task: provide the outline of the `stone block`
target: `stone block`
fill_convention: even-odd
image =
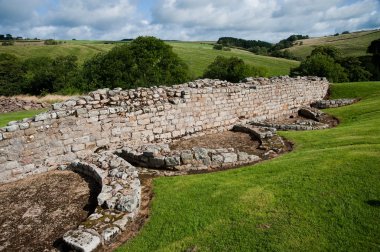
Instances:
[[[94,231],[80,230],[71,230],[67,232],[66,232],[63,237],[63,241],[72,248],[77,251],[86,252],[91,252],[95,250],[101,243],[101,240],[99,236],[94,234]]]
[[[232,163],[237,162],[238,158],[237,160],[238,157],[236,153],[221,153],[221,155],[222,155],[224,159],[224,163]]]
[[[165,165],[168,169],[169,168],[180,165],[181,164],[181,160],[179,156],[171,156],[169,157],[165,157]]]
[[[120,233],[120,229],[118,227],[114,226],[107,228],[102,232],[102,236],[104,241],[108,242],[112,240],[114,238]]]
[[[5,128],[7,132],[13,132],[19,129],[19,125],[11,125],[6,127]]]

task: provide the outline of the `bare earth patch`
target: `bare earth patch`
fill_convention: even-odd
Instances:
[[[194,147],[199,147],[212,149],[225,148],[233,148],[237,150],[245,152],[249,154],[253,154],[257,155],[262,153],[263,151],[258,148],[261,143],[257,140],[252,138],[249,134],[238,132],[229,131],[225,131],[225,132],[210,134],[192,138],[188,139],[182,139],[179,141],[175,142],[170,145],[170,149],[175,150],[183,150],[190,149]]]
[[[0,251],[43,251],[54,249],[54,246],[59,246],[59,240],[66,231],[74,228],[87,218],[92,206],[89,201],[92,187],[79,175],[70,171],[54,171],[30,177],[16,182],[0,185]]]

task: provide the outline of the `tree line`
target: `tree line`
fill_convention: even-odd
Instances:
[[[330,46],[320,46],[315,48],[310,55],[303,61],[301,63],[299,67],[292,69],[290,75],[294,76],[313,75],[325,77],[332,82],[350,82],[374,80],[380,80],[380,39],[372,41],[366,52],[371,55],[356,57],[343,57],[341,52],[337,48]]]
[[[124,89],[162,85],[170,85],[182,83],[191,80],[187,66],[173,51],[171,46],[154,37],[139,37],[129,43],[120,45],[115,47],[107,53],[100,53],[89,59],[79,66],[77,57],[73,55],[53,58],[47,57],[37,57],[21,60],[12,54],[0,53],[0,95],[10,96],[20,94],[43,95],[49,93],[71,94],[82,93],[101,88],[111,88],[120,87]],[[232,57],[232,58],[217,57],[213,63],[206,70],[203,77],[223,79],[236,82],[248,76],[266,76],[266,69],[247,65],[240,59]]]
[[[282,40],[275,44],[270,43],[265,41],[255,40],[246,40],[238,38],[230,37],[222,37],[218,39],[217,44],[222,46],[229,47],[236,47],[241,48],[260,55],[268,55],[270,56],[283,58],[299,60],[287,50],[282,50],[293,46],[294,42],[298,40],[305,39],[309,39],[309,35],[298,35],[294,34],[285,39]],[[219,48],[220,51],[223,48]]]

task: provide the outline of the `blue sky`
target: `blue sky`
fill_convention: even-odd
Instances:
[[[380,0],[374,0],[242,0],[155,0],[142,1],[138,0],[5,0],[0,0],[0,34],[10,33],[17,36],[30,37],[66,39],[84,39],[117,40],[125,38],[132,38],[142,35],[150,35],[165,39],[192,40],[215,40],[222,36],[231,36],[243,38],[276,42],[293,34],[301,34],[313,36],[329,35],[338,32],[380,28]]]

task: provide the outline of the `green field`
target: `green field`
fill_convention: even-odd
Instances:
[[[372,40],[380,39],[380,30],[370,30],[372,31],[355,32],[348,34],[342,34],[338,36],[330,36],[314,38],[296,41],[296,45],[287,49],[291,52],[296,56],[302,58],[306,58],[316,46],[326,45],[330,45],[335,47],[341,50],[344,56],[361,56],[366,55],[366,51]],[[303,42],[303,45],[299,45],[299,42]]]
[[[13,121],[21,120],[21,119],[33,117],[35,115],[43,112],[47,110],[46,109],[43,109],[39,110],[34,110],[22,111],[6,113],[0,114],[0,127],[6,126],[8,122]]]
[[[341,119],[341,124],[335,128],[324,130],[304,132],[279,132],[295,143],[295,150],[278,158],[255,165],[227,171],[198,175],[171,177],[162,177],[154,180],[154,196],[149,220],[142,229],[138,236],[119,248],[118,251],[380,251],[380,82],[336,84],[332,86],[332,98],[361,97],[361,102],[350,106],[326,110]]]
[[[299,62],[295,61],[278,58],[257,55],[243,50],[235,49],[231,49],[231,51],[226,51],[214,50],[212,44],[197,42],[169,42],[175,52],[189,65],[191,74],[196,77],[198,77],[202,75],[205,68],[218,56],[232,57],[233,56],[243,59],[245,62],[254,66],[265,67],[268,71],[268,76],[289,75],[290,68],[299,66]]]
[[[256,66],[268,68],[268,76],[287,75],[289,74],[290,68],[298,66],[300,62],[283,59],[256,55],[243,50],[233,49],[230,51],[221,51],[213,50],[211,45],[207,43],[197,42],[168,42],[173,48],[175,53],[176,53],[188,64],[191,76],[194,78],[200,77],[203,73],[204,69],[219,55],[228,56],[226,57],[235,56],[241,58],[247,63]],[[5,52],[13,54],[22,59],[26,59],[32,57],[47,56],[54,57],[62,55],[76,55],[80,64],[81,64],[87,59],[100,52],[107,52],[117,44],[106,44],[100,41],[65,41],[65,43],[57,45],[43,45],[43,43],[22,43],[12,46],[0,46],[0,53]]]

